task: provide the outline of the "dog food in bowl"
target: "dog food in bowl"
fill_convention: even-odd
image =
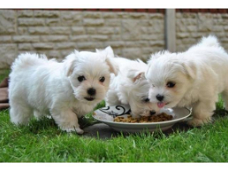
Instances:
[[[126,118],[122,116],[118,116],[114,118],[114,122],[120,122],[135,123],[139,123],[154,122],[158,122],[172,120],[173,118],[173,116],[171,115],[169,115],[165,113],[162,113],[158,115],[148,116],[142,116],[139,118],[134,118],[131,116],[130,115]]]

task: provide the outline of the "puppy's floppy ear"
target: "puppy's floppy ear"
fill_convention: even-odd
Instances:
[[[105,60],[106,64],[109,66],[109,70],[111,74],[112,73],[116,75],[118,74],[119,70],[118,64],[113,60],[111,59],[113,58],[107,57]]]
[[[132,70],[134,69],[130,70],[129,69],[127,76],[129,78],[134,82],[135,82],[140,79],[145,78],[145,72],[140,71],[136,70]]]
[[[65,74],[67,77],[71,75],[73,71],[75,66],[75,62],[77,57],[77,55],[79,52],[75,50],[75,52],[67,56],[65,61],[64,62],[64,70]]]
[[[114,57],[115,59],[113,49],[112,50],[111,46],[109,46],[107,47],[103,50],[96,50],[96,52],[100,52],[104,54],[106,58],[105,61],[109,67],[109,70],[110,72],[115,74],[116,76],[119,70],[118,64],[115,62]]]
[[[114,60],[112,60],[114,57],[114,53],[112,48],[110,47],[112,46],[109,46],[107,47],[106,48],[102,50],[96,49],[96,52],[99,53],[103,54],[105,58],[105,61],[109,67],[109,70],[110,72],[115,74],[116,76],[119,70],[119,68],[117,64]]]
[[[112,48],[110,47],[112,46],[109,46],[104,49],[103,50],[97,49],[96,50],[97,53],[102,53],[106,55],[107,56],[114,57],[114,53]]]
[[[105,48],[104,51],[108,56],[113,57],[114,57],[114,53],[112,48],[110,47],[112,46],[109,46]]]
[[[184,63],[186,62],[182,63],[182,65],[184,69],[185,74],[191,79],[194,79],[196,77],[196,73],[197,69],[195,65],[193,64],[195,63],[190,62]]]

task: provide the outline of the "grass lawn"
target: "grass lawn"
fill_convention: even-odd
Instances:
[[[127,135],[120,134],[119,136],[108,139],[100,139],[99,136],[96,138],[81,136],[71,133],[67,133],[59,130],[53,120],[49,119],[44,119],[41,121],[32,120],[28,126],[15,127],[9,120],[9,110],[0,111],[0,162],[228,162],[228,118],[225,111],[222,108],[222,101],[217,103],[217,109],[214,116],[214,123],[206,125],[200,128],[192,128],[187,130],[177,129],[172,133],[167,135],[161,132],[133,134]],[[95,121],[91,118],[91,114],[88,114],[86,119],[80,121],[85,126],[93,123]],[[0,81],[7,75],[3,73],[0,78]],[[103,106],[105,103],[101,103],[99,107]]]

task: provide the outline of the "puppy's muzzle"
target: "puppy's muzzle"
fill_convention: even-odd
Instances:
[[[85,97],[86,100],[88,101],[92,101],[96,98],[93,97],[96,95],[96,89],[92,88],[90,88],[87,90],[87,95],[88,93],[89,97]]]

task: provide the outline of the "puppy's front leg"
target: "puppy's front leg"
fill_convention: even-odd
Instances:
[[[188,121],[188,124],[192,126],[202,126],[204,124],[210,123],[212,120],[211,116],[213,115],[213,111],[214,111],[216,107],[215,105],[215,101],[211,100],[204,100],[206,101],[201,101],[197,103],[193,106],[193,112],[192,110],[193,119]]]
[[[83,134],[84,132],[80,127],[78,123],[78,118],[76,114],[71,110],[69,109],[63,110],[62,108],[61,111],[58,107],[58,109],[53,109],[51,110],[51,114],[53,118],[60,128],[60,129],[65,131],[70,132],[76,131],[79,134]]]

